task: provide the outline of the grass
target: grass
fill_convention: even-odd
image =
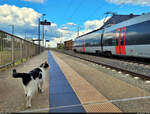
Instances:
[[[7,70],[8,70],[9,67],[17,66],[21,64],[26,62],[28,59],[26,58],[21,59],[23,60],[20,59],[16,61],[15,62],[15,63],[7,66],[0,69],[0,72]]]
[[[12,51],[8,50],[4,50],[6,51],[0,51],[0,65],[4,65],[12,62]],[[5,67],[0,69],[0,72],[8,69],[9,67],[16,66],[25,62],[29,59],[28,58],[24,58],[20,59],[20,50],[15,50],[14,53],[14,59],[18,61],[15,61],[15,63],[11,65],[9,65]]]
[[[0,72],[6,70],[10,67],[19,65],[26,62],[26,61],[32,57],[33,56],[29,56],[27,57],[26,53],[27,55],[26,51],[23,51],[22,55],[23,57],[21,60],[20,55],[21,54],[20,50],[15,50],[14,53],[14,60],[16,60],[14,64],[6,66],[7,67],[1,68],[0,67]],[[3,50],[5,51],[0,51],[0,66],[3,65],[5,65],[12,62],[12,51],[10,50]],[[31,53],[36,53],[34,52],[29,51],[31,52],[27,54],[34,55]]]

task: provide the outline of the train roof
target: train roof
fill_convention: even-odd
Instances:
[[[103,26],[100,28],[104,28],[109,27],[115,24],[117,24],[130,19],[141,15],[135,15],[131,13],[132,14],[126,15],[119,15],[115,14],[105,22]]]
[[[145,21],[149,21],[150,20],[149,16],[150,18],[150,13],[147,13],[142,15],[126,20],[121,22],[113,25],[109,27],[107,27],[105,28],[105,32],[108,32],[116,29],[119,28],[132,25],[139,23],[141,23]]]
[[[134,14],[126,15],[118,15],[114,14],[109,20],[107,20],[103,26],[97,29],[82,35],[78,37],[76,37],[77,39],[83,36],[90,34],[99,30],[101,30],[105,28],[111,28],[111,26],[117,25],[121,23],[123,23],[129,20],[131,20],[139,16],[140,17],[142,16],[138,15],[132,15]],[[149,15],[150,13],[146,13]],[[144,14],[142,15],[147,15],[145,14]]]
[[[86,35],[90,34],[99,30],[103,30],[100,28],[94,30],[90,32],[89,32],[75,38],[79,38]]]

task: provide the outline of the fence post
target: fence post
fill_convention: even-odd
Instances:
[[[26,49],[26,59],[28,59],[28,46],[27,41],[25,45]]]
[[[22,62],[23,55],[23,51],[22,40],[20,42],[20,59],[22,63],[23,61]]]
[[[12,63],[14,67],[14,40],[13,36],[11,36],[12,42]]]
[[[0,35],[0,65],[4,64],[2,62],[2,50],[3,46],[2,41],[2,37]]]

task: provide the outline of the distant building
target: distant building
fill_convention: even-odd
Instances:
[[[73,42],[73,40],[67,40],[69,41],[65,41],[64,44],[64,48],[67,50],[72,50]]]
[[[123,15],[113,14],[113,16],[107,20],[101,28],[101,29],[104,28],[111,26],[115,24],[118,24],[119,23],[127,20],[135,17],[139,16],[141,15],[135,15],[131,13],[132,14],[127,15]]]

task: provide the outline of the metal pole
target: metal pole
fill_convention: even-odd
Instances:
[[[12,34],[14,34],[14,25],[12,25]]]
[[[44,24],[43,26],[43,48],[44,46]],[[44,21],[44,16],[47,14],[42,14],[43,18],[43,23]]]
[[[43,48],[44,46],[44,24],[43,26]]]
[[[79,25],[77,28],[77,37],[79,37]]]
[[[38,48],[38,52],[40,55],[40,19],[39,17],[38,28],[38,45],[39,43]]]
[[[11,46],[12,50],[12,60],[14,66],[14,38],[15,37],[11,36],[12,48]]]
[[[45,49],[46,47],[46,38],[45,40]],[[45,36],[47,31],[48,30],[45,30]]]
[[[26,31],[25,33],[25,40],[26,38]]]

